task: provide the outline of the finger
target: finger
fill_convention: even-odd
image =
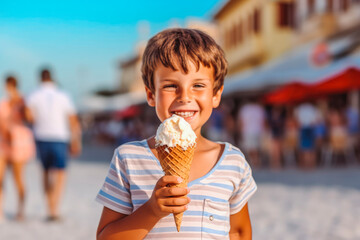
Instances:
[[[190,191],[189,188],[171,187],[162,187],[164,188],[157,189],[155,192],[155,196],[158,198],[164,198],[175,197],[179,197],[187,195]]]
[[[187,205],[182,205],[184,206],[163,206],[162,209],[163,212],[174,213],[180,213],[185,211],[189,208],[188,207]]]
[[[159,195],[162,197],[170,197],[183,196],[188,194],[190,190],[186,187],[165,187],[159,190]]]
[[[170,185],[173,184],[178,184],[182,182],[183,181],[180,177],[168,175],[166,175],[162,177],[158,180],[157,185],[157,187],[166,187],[169,183]]]
[[[190,203],[190,198],[185,196],[181,197],[176,197],[161,199],[159,199],[159,203],[164,206],[170,207],[173,206],[182,206],[186,205]]]

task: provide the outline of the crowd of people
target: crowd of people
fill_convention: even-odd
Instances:
[[[18,208],[15,219],[20,221],[25,218],[24,209],[26,194],[24,179],[24,168],[27,162],[35,158],[36,152],[41,162],[43,173],[43,185],[47,206],[48,215],[46,221],[57,221],[60,219],[59,204],[65,184],[67,159],[69,155],[78,155],[81,151],[81,128],[79,123],[74,105],[69,97],[56,86],[48,69],[43,69],[40,75],[40,84],[38,88],[26,98],[22,96],[19,90],[19,81],[13,76],[8,76],[5,80],[5,88],[6,96],[1,99],[0,104],[0,221],[3,217],[3,208],[2,204],[5,173],[9,166],[12,170],[18,193]]]
[[[360,123],[359,110],[355,102],[343,104],[335,104],[324,99],[303,102],[296,104],[267,106],[256,100],[245,101],[234,114],[234,110],[229,111],[229,104],[225,104],[217,111],[223,114],[214,113],[213,120],[207,129],[209,136],[214,139],[224,141],[229,141],[240,147],[254,168],[269,167],[275,169],[286,167],[299,167],[305,169],[312,169],[321,166],[335,166],[358,163]]]
[[[244,100],[236,106],[232,99],[224,99],[221,105],[213,111],[211,117],[203,130],[204,134],[213,140],[230,142],[241,149],[253,167],[278,169],[292,167],[298,167],[304,169],[312,169],[323,166],[338,166],[358,163],[360,148],[359,140],[360,128],[359,108],[353,103],[334,103],[326,99],[309,101],[290,105],[275,105],[271,106],[263,104],[259,99],[253,98],[249,100]],[[111,115],[99,121],[95,121],[91,127],[92,135],[102,142],[118,145],[127,142],[147,138],[155,134],[156,129],[159,124],[155,116],[149,115],[149,107],[144,104],[141,108],[140,115],[124,119],[116,119]],[[345,96],[336,96],[338,100]]]

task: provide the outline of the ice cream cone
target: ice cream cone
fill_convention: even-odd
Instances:
[[[163,170],[166,175],[179,176],[184,180],[180,183],[175,185],[177,187],[187,187],[190,171],[191,163],[193,159],[195,148],[195,144],[190,146],[185,150],[180,146],[176,145],[175,147],[168,147],[165,145],[161,146],[157,146],[156,149],[158,153],[158,157]],[[176,226],[178,233],[180,230],[181,223],[182,221],[183,213],[173,213]]]

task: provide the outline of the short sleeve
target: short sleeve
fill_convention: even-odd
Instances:
[[[240,211],[250,198],[255,192],[257,188],[257,186],[253,178],[251,169],[248,163],[245,161],[243,169],[243,174],[242,172],[240,182],[238,185],[229,201],[230,205],[230,214],[234,214]]]
[[[74,104],[71,99],[68,95],[65,95],[65,101],[64,101],[66,108],[67,113],[70,115],[76,114],[76,109]]]
[[[25,103],[28,108],[30,108],[30,110],[33,110],[34,100],[33,94],[31,94],[31,95],[25,98]]]
[[[114,211],[124,214],[128,215],[132,213],[133,207],[131,200],[131,196],[130,192],[128,179],[126,171],[126,166],[125,161],[121,158],[121,154],[119,148],[115,150],[106,179],[95,200],[100,203],[106,207]]]

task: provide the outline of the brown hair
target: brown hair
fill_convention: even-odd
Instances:
[[[182,28],[174,28],[162,31],[151,38],[148,42],[143,55],[141,72],[142,70],[142,77],[145,85],[154,93],[154,82],[153,75],[159,62],[165,67],[169,67],[175,71],[180,70],[175,67],[179,66],[184,73],[188,73],[189,70],[188,61],[192,61],[195,65],[198,71],[200,67],[200,63],[205,67],[212,67],[214,71],[214,94],[223,86],[225,76],[227,72],[227,62],[224,56],[224,53],[220,46],[207,34],[199,30]]]
[[[17,88],[18,84],[18,83],[15,77],[11,76],[8,76],[5,81],[6,83],[7,84],[16,88]]]
[[[52,81],[51,76],[51,74],[49,70],[47,69],[43,69],[41,72],[41,81]]]

